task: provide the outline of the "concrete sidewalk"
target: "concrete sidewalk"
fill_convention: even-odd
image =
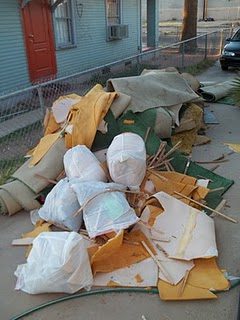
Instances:
[[[212,301],[170,302],[160,301],[157,295],[139,294],[115,294],[95,296],[73,300],[47,308],[23,319],[54,320],[66,319],[71,320],[81,319],[88,320],[142,320],[142,314],[149,320],[232,320],[236,319],[240,286],[228,292],[219,294],[219,299]],[[0,232],[1,236],[0,249],[0,285],[0,308],[1,312],[0,319],[8,319],[12,316],[20,313],[27,309],[60,296],[51,294],[32,296],[14,290],[15,282],[14,272],[18,264],[24,263],[24,248],[11,246],[11,240],[19,238],[22,233],[32,229],[28,212],[23,212],[11,217],[0,216]],[[212,138],[212,143],[194,149],[193,160],[210,160],[230,151],[222,142],[240,143],[240,108],[221,104],[210,104],[209,108],[214,112],[220,123],[219,125],[210,125],[206,134]],[[219,265],[233,275],[240,275],[240,252],[239,248],[240,238],[239,224],[233,224],[218,217],[215,217],[217,240],[219,252]],[[229,162],[223,163],[215,172],[236,181],[224,197],[230,206],[223,211],[236,218],[240,219],[240,169],[239,164],[240,154],[232,154],[229,158]],[[224,81],[236,77],[236,71],[222,72],[217,64],[200,76],[200,80]],[[214,165],[208,165],[209,169]]]

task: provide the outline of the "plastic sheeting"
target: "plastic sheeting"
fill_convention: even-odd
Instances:
[[[94,182],[82,182],[77,179],[71,180],[71,185],[77,195],[80,205],[84,206],[83,213],[83,217],[87,231],[91,239],[92,238],[113,231],[118,231],[122,229],[125,229],[139,221],[134,210],[129,205],[123,192],[118,192],[115,190],[124,190],[124,186],[112,183]]]
[[[65,178],[58,182],[58,183],[50,192],[47,196],[44,204],[42,208],[40,208],[38,213],[41,218],[46,221],[51,222],[57,226],[68,229],[71,231],[76,231],[76,232],[80,229],[82,222],[82,214],[78,214],[77,216],[74,216],[76,212],[80,207],[77,197],[70,185],[68,178]]]
[[[80,235],[74,232],[42,232],[33,242],[33,247],[30,253],[26,264],[19,265],[15,273],[17,280],[15,289],[23,291],[32,294],[48,293],[57,292],[74,293],[83,288],[88,288],[92,285],[93,279],[88,255],[84,240]]]
[[[79,145],[67,151],[64,157],[64,166],[66,174],[69,178],[78,178],[83,181],[106,181],[106,177],[103,169],[102,168],[100,163],[95,156],[87,147],[83,145]]]
[[[114,182],[119,183],[131,188],[139,188],[139,187],[145,176],[146,172],[146,153],[145,144],[143,140],[139,135],[131,133],[124,133],[115,137],[113,141],[109,147],[107,153],[107,160],[109,171],[111,177]]]

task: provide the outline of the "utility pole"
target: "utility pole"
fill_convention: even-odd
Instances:
[[[203,20],[207,19],[208,15],[208,0],[203,0]]]

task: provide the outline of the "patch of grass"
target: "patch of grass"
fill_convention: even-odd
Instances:
[[[2,160],[0,160],[0,185],[4,184],[19,167],[25,162],[25,158],[22,156],[14,159]]]
[[[180,71],[189,73],[193,75],[193,76],[201,74],[203,72],[215,64],[215,62],[214,60],[204,59],[204,60],[194,65],[190,66],[180,69]]]

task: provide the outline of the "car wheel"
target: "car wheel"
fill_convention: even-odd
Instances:
[[[228,66],[226,65],[221,65],[221,69],[224,71],[227,71],[228,70]]]

